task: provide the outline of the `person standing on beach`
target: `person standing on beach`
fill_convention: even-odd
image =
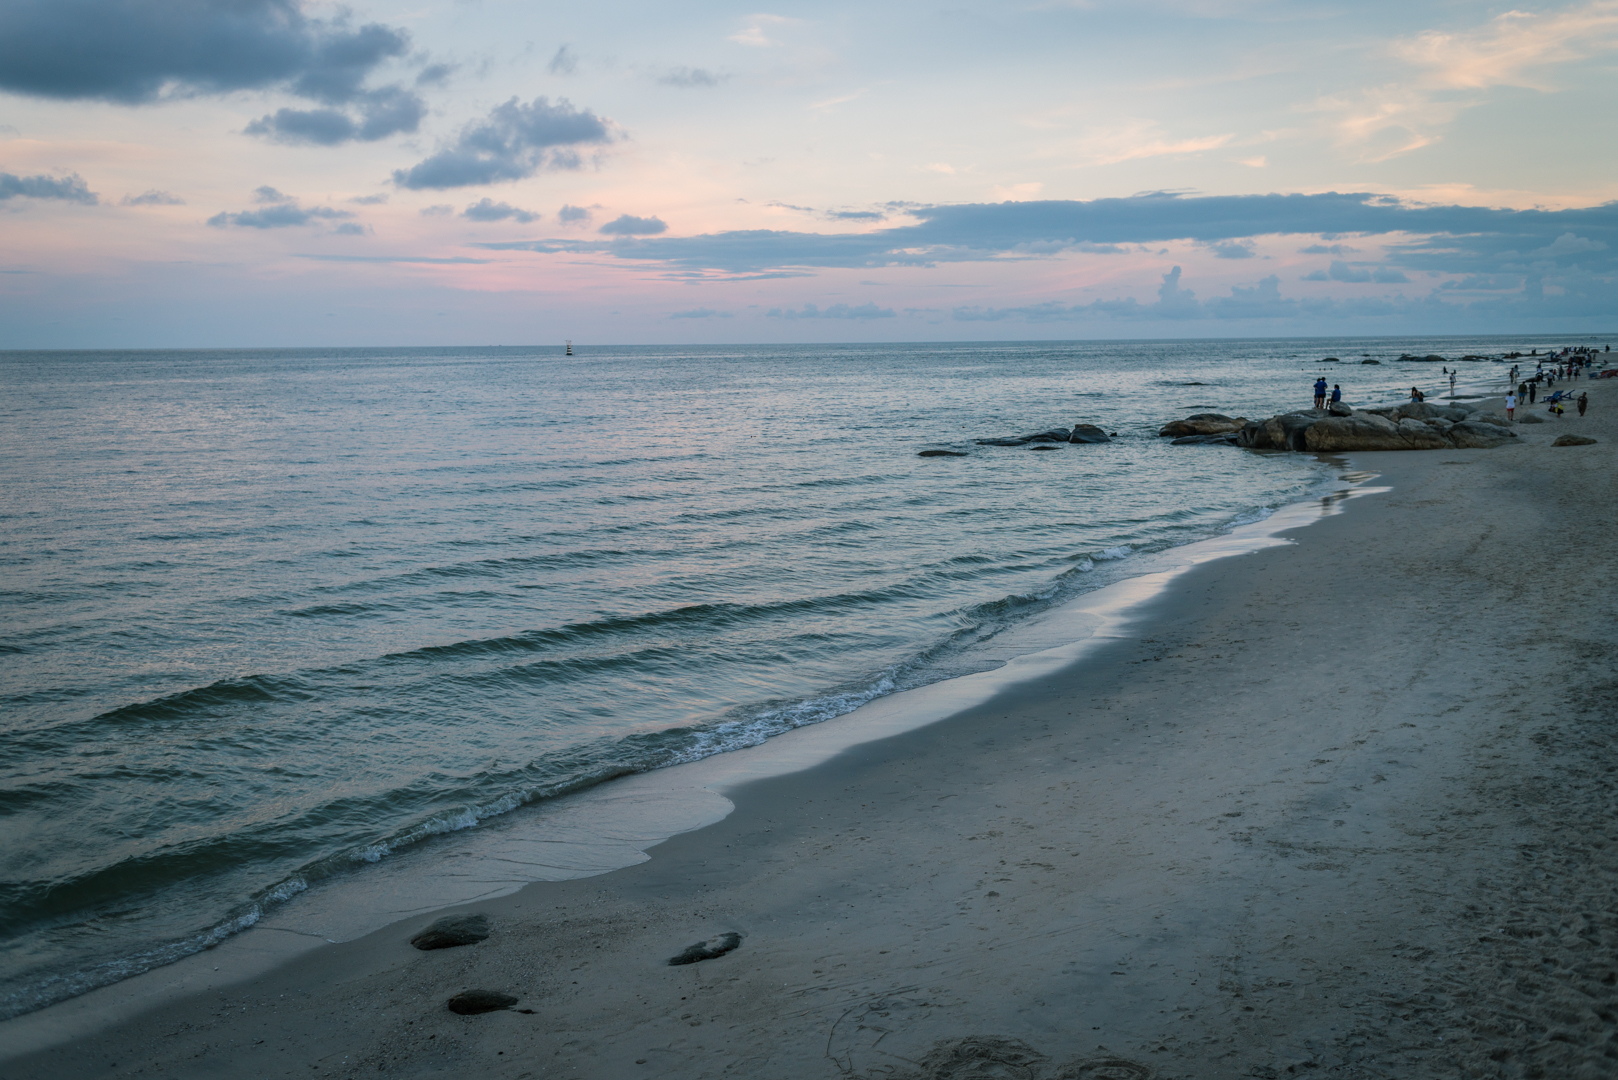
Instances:
[[[1456,372],[1452,371],[1449,374],[1450,397],[1455,397],[1456,378],[1457,380]]]
[[[1538,384],[1537,379],[1529,382],[1528,387],[1529,399],[1531,405],[1537,400],[1537,390]]]
[[[1314,408],[1319,409],[1323,407],[1325,401],[1327,390],[1327,383],[1324,377],[1320,377],[1314,384]]]
[[[1588,397],[1587,392],[1581,392],[1577,400],[1577,405],[1578,415],[1582,418],[1585,414],[1588,404]]]
[[[1505,399],[1505,408],[1508,421],[1514,420],[1514,411],[1517,401],[1516,395],[1509,390]]]

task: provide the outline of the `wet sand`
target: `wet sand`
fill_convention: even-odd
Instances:
[[[0,1065],[4,1077],[208,1076],[953,1077],[1609,1076],[1618,1074],[1618,782],[1614,525],[1618,390],[1595,383],[1590,416],[1517,428],[1523,445],[1487,450],[1357,454],[1349,462],[1390,487],[1289,536],[1295,543],[1200,566],[1175,579],[1127,637],[933,726],[853,748],[808,770],[736,787],[730,816],[653,848],[649,862],[598,877],[544,884],[464,909],[489,915],[492,935],[477,945],[421,953],[407,943],[430,916],[311,952],[240,985],[205,991]],[[467,988],[516,996],[515,1009],[459,1017],[444,1002]],[[673,967],[667,959],[733,932],[741,943],[723,956]],[[1597,446],[1551,448],[1566,430],[1596,436]]]

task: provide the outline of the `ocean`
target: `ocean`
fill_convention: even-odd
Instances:
[[[845,713],[878,696],[988,667],[995,637],[1028,617],[1130,573],[1131,557],[1205,538],[1322,490],[1334,467],[1307,455],[1171,446],[1154,434],[1162,422],[1205,410],[1257,418],[1308,404],[1320,372],[1356,403],[1397,399],[1413,384],[1448,390],[1436,364],[1398,363],[1400,353],[1491,356],[1589,339],[1448,338],[807,346],[359,349],[0,353],[4,499],[0,515],[0,1017],[16,1015],[210,947],[321,881],[353,874],[432,839],[612,778],[698,759]],[[1083,422],[1118,434],[1106,445],[984,448],[973,441]],[[1463,362],[1462,390],[1497,387],[1503,364]],[[918,458],[929,447],[966,451],[966,457]]]

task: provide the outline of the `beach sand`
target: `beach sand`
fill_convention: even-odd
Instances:
[[[728,818],[654,847],[649,862],[596,877],[538,885],[467,909],[489,914],[493,934],[478,945],[420,953],[408,941],[430,916],[310,952],[250,981],[177,999],[0,1065],[9,1080],[128,1076],[825,1077],[1191,1078],[1315,1076],[1618,1076],[1618,773],[1614,531],[1618,388],[1596,383],[1590,416],[1517,428],[1522,444],[1499,449],[1350,455],[1391,490],[1354,499],[1278,547],[1202,565],[1175,579],[1125,638],[1058,672],[920,730],[856,747],[817,767],[734,789]],[[518,997],[513,1010],[459,1017],[444,1002],[471,987]],[[668,958],[733,931],[741,944],[717,959],[670,967]],[[1597,437],[1596,446],[1552,448],[1552,437],[1570,431]]]

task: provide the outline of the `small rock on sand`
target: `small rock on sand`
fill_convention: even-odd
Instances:
[[[1584,436],[1569,434],[1565,434],[1555,439],[1551,445],[1555,447],[1593,445],[1597,443],[1596,439]]]
[[[444,917],[436,921],[411,939],[411,944],[423,951],[467,945],[485,940],[491,934],[488,917],[479,913]]]
[[[678,955],[669,959],[668,964],[674,966],[690,964],[722,956],[737,948],[741,940],[740,933],[728,932],[713,940],[713,944],[705,940],[689,946]]]
[[[447,1006],[449,1010],[460,1015],[472,1015],[508,1009],[517,1003],[517,998],[499,992],[479,989],[464,991],[448,999]]]

